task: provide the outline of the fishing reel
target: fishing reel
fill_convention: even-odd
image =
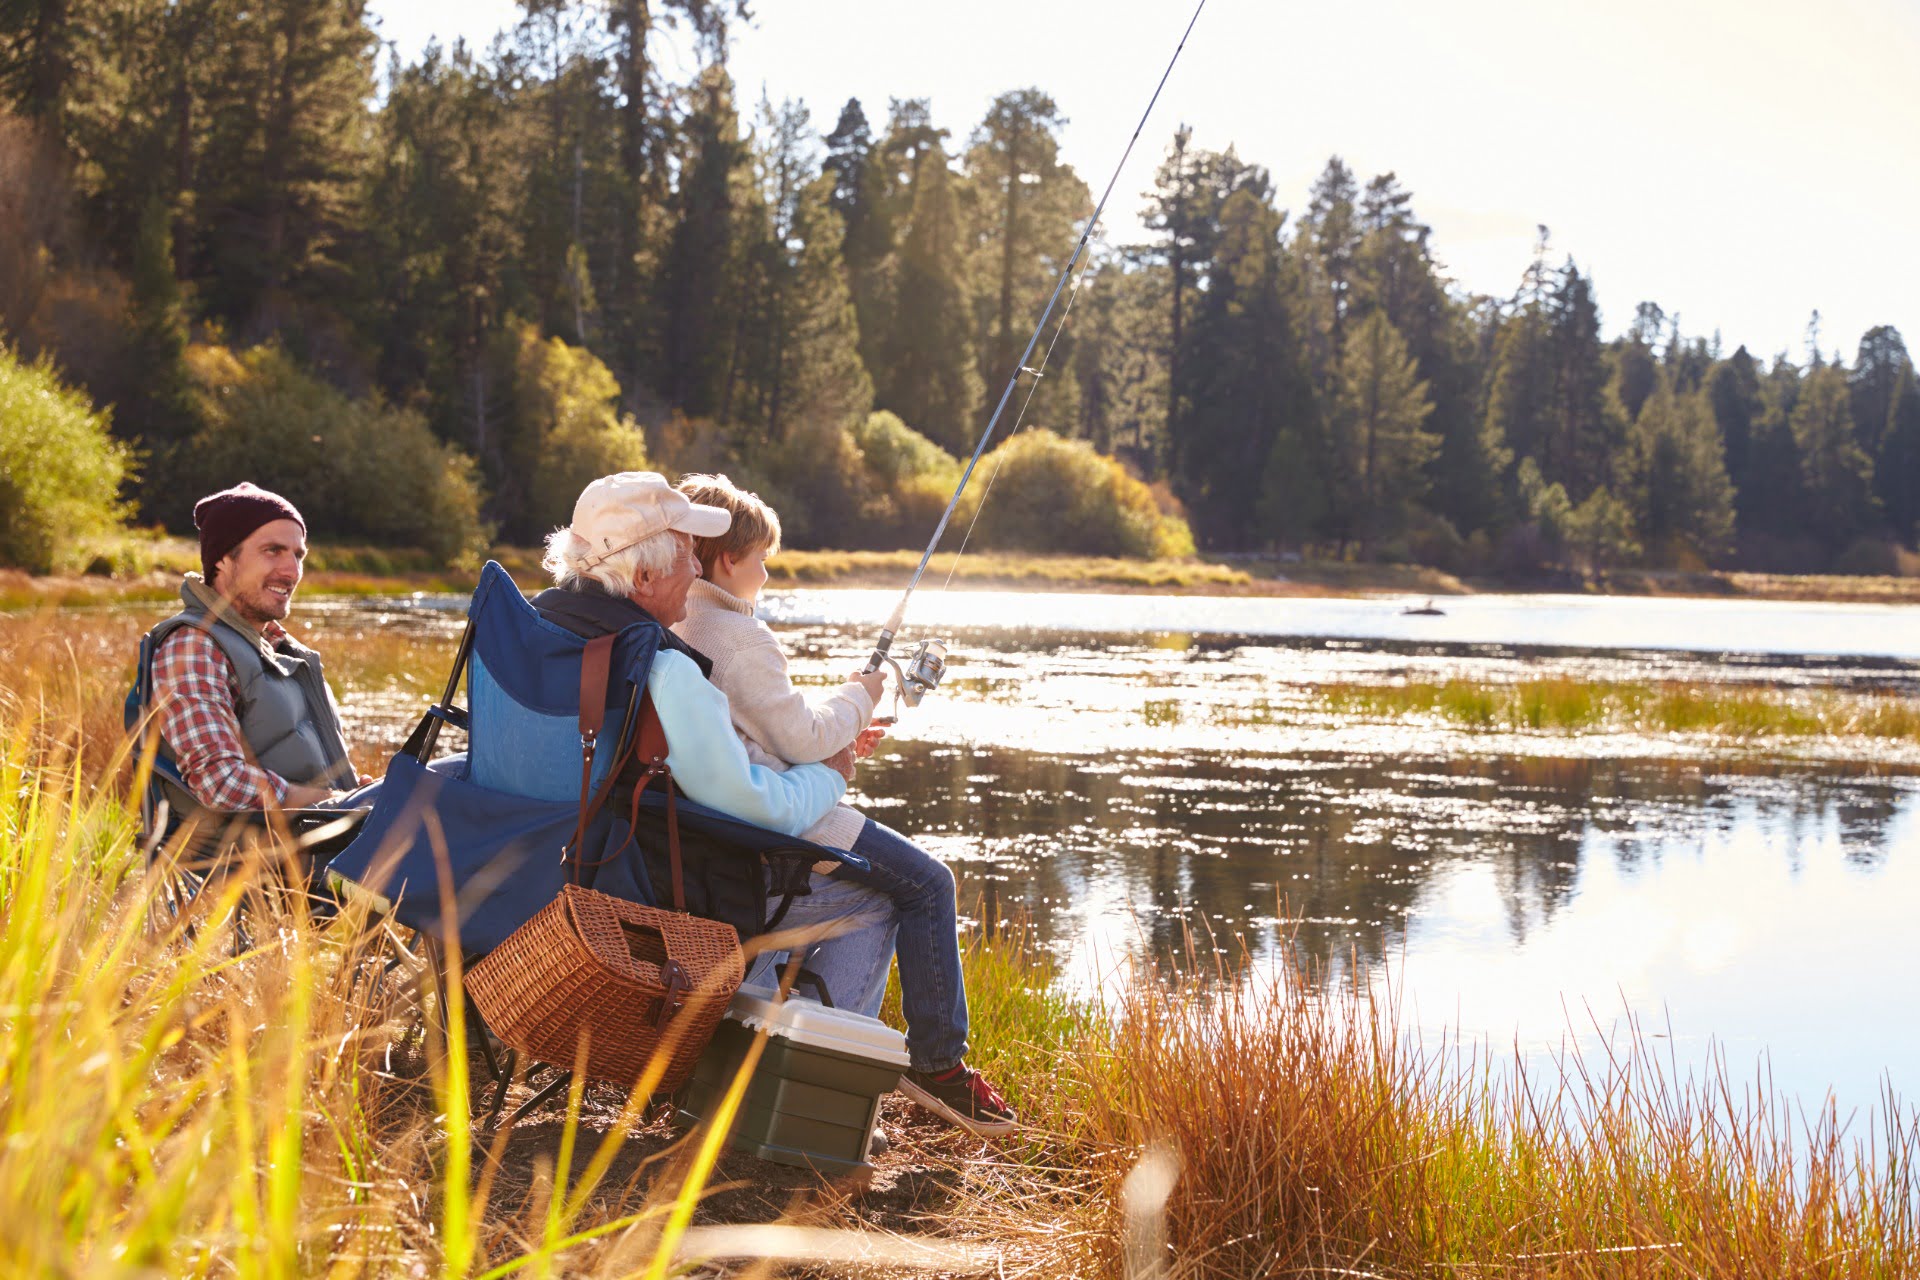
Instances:
[[[947,651],[946,643],[938,639],[930,639],[920,643],[906,667],[890,656],[884,657],[885,663],[892,668],[896,678],[896,699],[910,707],[917,707],[926,694],[936,689],[945,671]]]

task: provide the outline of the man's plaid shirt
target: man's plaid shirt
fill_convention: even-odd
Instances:
[[[236,709],[241,689],[231,665],[214,640],[198,627],[183,626],[166,639],[153,659],[153,700],[160,709],[161,734],[173,755],[188,788],[204,805],[224,811],[263,807],[263,797],[270,793],[275,803],[284,803],[288,781],[256,764],[243,739]],[[260,629],[269,644],[277,645],[288,633],[270,619]]]

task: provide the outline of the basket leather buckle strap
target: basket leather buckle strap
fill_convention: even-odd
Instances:
[[[660,967],[660,974],[663,991],[658,1003],[654,1024],[657,1029],[664,1029],[668,1023],[685,1005],[687,996],[693,989],[692,984],[683,967],[676,961],[668,959]]]

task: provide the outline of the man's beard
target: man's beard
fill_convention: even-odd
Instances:
[[[284,598],[264,585],[234,600],[235,609],[248,621],[257,626],[268,621],[278,622],[290,615],[293,588],[287,586]]]

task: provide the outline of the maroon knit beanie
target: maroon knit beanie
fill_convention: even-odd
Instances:
[[[246,481],[232,488],[206,496],[194,506],[194,522],[198,531],[203,574],[208,584],[212,584],[217,564],[264,524],[287,518],[299,524],[304,535],[307,526],[297,509],[284,498]]]

